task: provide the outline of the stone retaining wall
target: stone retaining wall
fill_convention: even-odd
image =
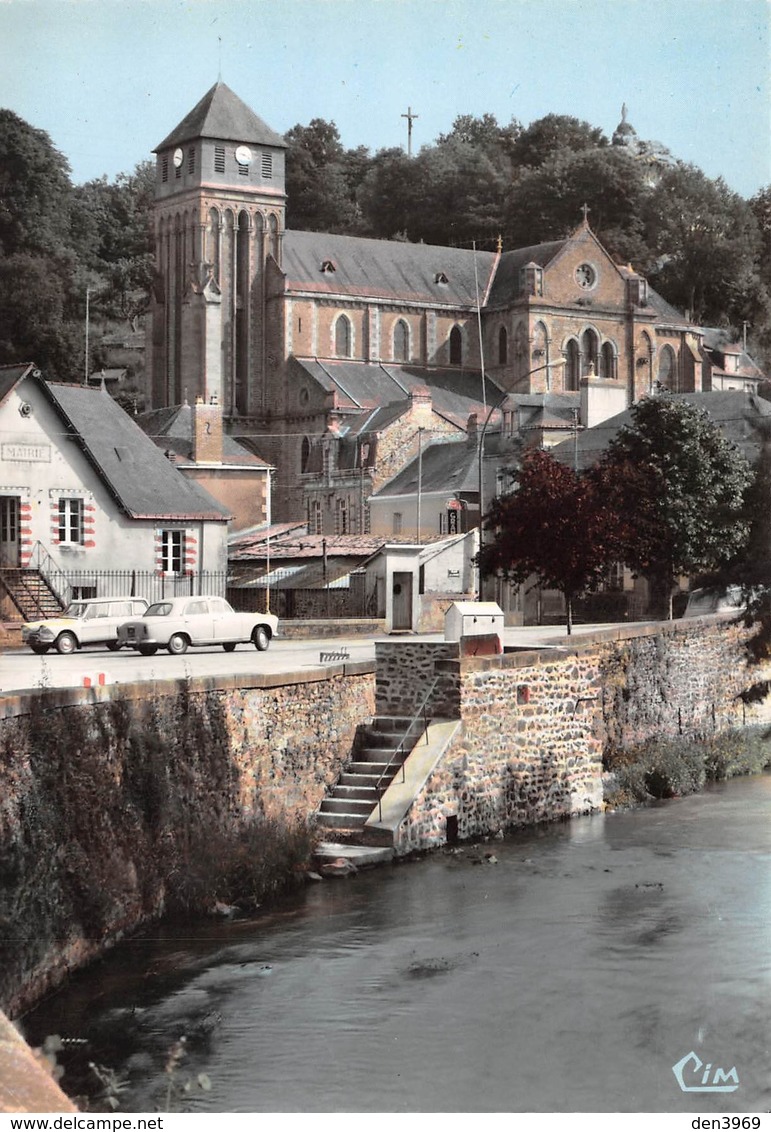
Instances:
[[[0,966],[0,1006],[14,1014],[79,966],[162,909],[169,869],[195,876],[200,860],[253,816],[264,818],[278,834],[311,816],[350,756],[356,728],[375,708],[372,665],[349,665],[286,676],[239,678],[63,690],[3,697],[0,709],[0,924],[24,925],[23,941],[3,947]]]
[[[746,629],[726,621],[704,620],[644,626],[579,639],[563,648],[508,654],[501,658],[450,660],[444,646],[430,645],[388,657],[392,699],[417,700],[435,673],[443,679],[445,705],[456,702],[463,729],[429,778],[397,833],[396,846],[399,854],[444,844],[450,831],[462,839],[491,834],[515,826],[555,820],[601,808],[603,754],[630,748],[651,738],[709,734],[756,722],[765,707],[750,709],[740,693],[768,674],[748,666],[744,645]]]

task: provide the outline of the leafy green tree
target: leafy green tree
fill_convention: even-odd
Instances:
[[[441,145],[424,148],[414,161],[412,173],[421,189],[413,197],[407,230],[411,239],[439,245],[462,245],[492,243],[500,231],[500,225],[504,180],[485,150],[463,141],[450,140]]]
[[[672,617],[672,597],[677,577],[716,570],[746,549],[749,531],[744,497],[752,481],[751,467],[736,446],[727,440],[705,411],[684,400],[664,395],[641,400],[632,407],[632,422],[620,430],[607,449],[598,469],[608,493],[607,504],[616,515],[634,518],[626,533],[620,559],[649,580],[654,594],[659,594],[667,616]]]
[[[530,450],[525,456],[513,491],[494,500],[485,522],[485,540],[479,554],[479,567],[483,575],[499,574],[520,585],[535,577],[541,585],[561,591],[565,600],[567,633],[572,633],[572,611],[576,597],[600,583],[611,565],[618,560],[621,549],[629,536],[623,515],[608,504],[609,493],[601,472],[579,473],[557,461],[547,450]]]
[[[456,117],[451,132],[439,135],[436,145],[440,147],[449,144],[460,144],[472,147],[479,152],[484,154],[499,174],[509,178],[514,164],[514,155],[517,142],[522,132],[522,126],[515,118],[506,126],[500,126],[495,115],[486,113],[480,117],[466,114]]]
[[[69,244],[69,213],[71,197],[71,185],[67,160],[55,149],[46,132],[34,128],[9,110],[0,109],[0,252],[8,256],[20,252],[29,253],[58,254]]]
[[[513,162],[516,167],[536,168],[561,154],[591,150],[608,145],[608,139],[601,129],[592,126],[587,122],[568,115],[559,115],[551,113],[533,122],[519,133],[511,153]]]
[[[378,151],[373,158],[371,167],[362,181],[359,191],[359,202],[368,234],[381,238],[405,237],[411,240],[419,239],[414,221],[414,216],[421,189],[417,163],[398,147]]]
[[[308,126],[295,125],[284,137],[288,144],[286,181],[288,202],[287,207],[288,226],[295,229],[344,233],[357,230],[360,226],[360,215],[355,196],[356,187],[362,176],[363,153],[359,149],[349,161],[334,123],[314,118]]]
[[[71,264],[66,260],[60,261],[48,256],[34,256],[19,252],[0,258],[0,365],[18,362],[36,362],[47,378],[63,380],[79,379],[82,375],[83,359],[83,335],[78,322],[68,316],[70,304],[67,297],[71,283]]]
[[[705,325],[730,325],[740,330],[744,319],[754,322],[764,321],[768,314],[767,296],[760,277],[761,234],[752,208],[719,178],[713,181],[694,166],[679,163],[664,171],[648,196],[642,209],[646,242],[658,259],[658,271],[648,269],[653,284],[677,308],[689,311],[693,321]]]
[[[650,257],[640,216],[647,193],[643,167],[630,155],[617,148],[595,148],[576,151],[559,150],[534,169],[525,170],[510,187],[505,213],[504,229],[508,246],[518,247],[565,237],[580,224],[582,205],[588,204],[591,227],[603,244],[620,260],[633,262],[643,270]]]

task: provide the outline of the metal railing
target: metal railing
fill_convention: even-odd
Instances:
[[[409,749],[405,749],[405,745],[417,721],[422,717],[423,723],[423,735],[428,746],[428,726],[429,720],[427,712],[428,703],[439,681],[439,677],[435,677],[425,693],[420,703],[411,719],[397,747],[382,772],[375,786],[378,803],[378,820],[382,822],[382,795],[397,775],[392,773],[385,787],[381,786],[398,756],[402,754],[401,770],[402,774],[401,779],[402,784],[406,781],[405,768],[406,757],[418,744],[420,736],[416,737],[415,741]]]
[[[72,591],[66,574],[57,564],[39,540],[33,546],[29,561],[28,568],[38,571],[64,608],[69,605],[72,597]]]

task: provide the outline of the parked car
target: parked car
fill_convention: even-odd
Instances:
[[[150,606],[141,618],[128,621],[120,626],[118,638],[121,644],[137,650],[144,656],[153,655],[161,646],[176,655],[181,655],[191,646],[221,645],[228,652],[233,651],[238,643],[252,642],[259,651],[267,649],[278,628],[278,618],[270,613],[236,612],[223,598],[212,596],[174,598],[158,602]]]
[[[690,618],[711,614],[729,612],[738,613],[744,609],[746,604],[741,587],[737,585],[724,588],[711,588],[695,589],[689,594],[683,617]]]
[[[25,623],[22,627],[22,639],[36,654],[46,654],[52,646],[61,654],[69,654],[88,645],[105,645],[113,651],[121,647],[118,638],[118,625],[130,618],[140,616],[148,609],[148,602],[141,598],[95,598],[73,601],[61,616]]]

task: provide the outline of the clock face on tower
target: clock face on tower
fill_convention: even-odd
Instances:
[[[249,147],[245,145],[239,145],[235,151],[235,156],[237,163],[243,166],[248,166],[252,160],[252,153]]]
[[[173,154],[173,163],[176,168],[181,167],[184,159],[184,153],[182,148],[176,148]]]
[[[589,263],[582,263],[575,270],[575,278],[578,285],[584,289],[590,289],[596,284],[597,278],[597,274],[594,268]]]

